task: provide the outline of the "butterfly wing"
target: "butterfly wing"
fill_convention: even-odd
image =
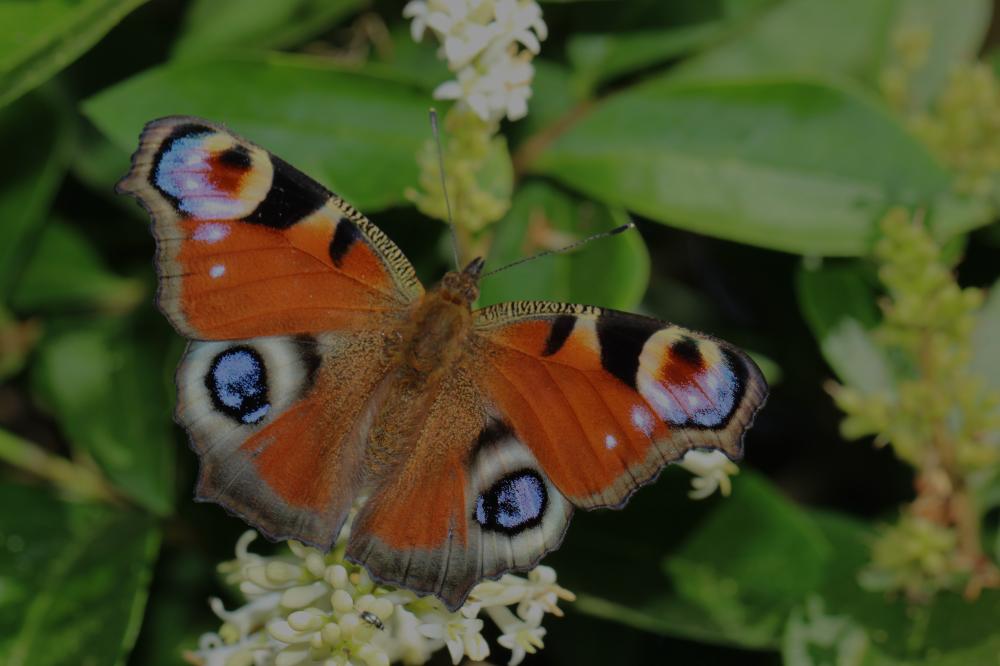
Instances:
[[[418,298],[424,292],[410,264],[393,242],[350,205],[290,165],[248,141],[211,122],[191,117],[168,117],[147,123],[129,173],[118,185],[117,191],[135,196],[153,217],[152,231],[157,241],[158,305],[180,334],[200,340],[237,339],[271,335],[290,335],[328,330],[355,330],[371,328],[373,317],[396,310]]]
[[[157,248],[160,308],[179,332],[193,339],[177,373],[179,395],[176,418],[186,429],[202,463],[196,496],[201,500],[218,502],[274,538],[294,538],[323,547],[331,546],[361,485],[363,449],[371,414],[378,405],[388,365],[384,332],[400,325],[409,304],[424,293],[409,262],[385,235],[347,203],[277,157],[213,123],[193,117],[167,117],[147,124],[128,173],[117,190],[135,196],[152,215]]]
[[[477,582],[514,570],[527,570],[560,544],[574,508],[622,507],[634,490],[653,480],[664,466],[696,448],[720,450],[735,460],[741,456],[743,435],[766,398],[766,385],[756,365],[742,352],[724,342],[649,318],[590,307],[550,303],[501,304],[476,313],[476,331],[463,365],[446,381],[419,435],[418,453],[372,494],[356,520],[346,554],[380,580],[438,596],[451,609],[459,607]]]
[[[201,463],[196,499],[216,502],[253,524],[272,539],[293,538],[328,550],[333,544],[361,487],[364,447],[373,407],[377,405],[389,362],[380,352],[382,337],[377,331],[255,338],[235,341],[192,341],[176,375],[179,391],[176,419],[187,430]]]
[[[767,386],[757,366],[745,353],[723,341],[651,318],[593,307],[541,302],[502,303],[476,312],[476,327],[484,343],[483,358],[487,361],[480,378],[484,392],[538,459],[549,478],[573,505],[583,508],[621,507],[635,490],[654,479],[666,464],[679,460],[691,449],[715,449],[736,460],[742,457],[742,438],[767,397]]]
[[[375,487],[354,521],[346,553],[348,558],[365,566],[374,579],[439,597],[451,610],[460,607],[476,583],[514,569],[531,569],[545,553],[559,547],[572,513],[572,506],[550,482],[533,454],[488,405],[474,380],[475,370],[471,364],[458,368],[442,385],[417,436],[414,452]]]
[[[574,508],[621,507],[635,490],[654,479],[662,468],[695,448],[719,449],[735,460],[741,456],[743,435],[766,398],[766,386],[756,365],[742,352],[724,342],[653,319],[590,307],[548,303],[503,304],[476,313],[476,330],[465,359],[443,385],[419,433],[416,453],[374,491],[357,518],[347,550],[347,556],[367,567],[374,578],[440,597],[450,609],[459,607],[477,582],[514,570],[529,569],[560,543]]]

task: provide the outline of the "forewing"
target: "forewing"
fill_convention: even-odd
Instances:
[[[147,123],[129,173],[118,185],[117,191],[135,196],[151,214],[157,246],[156,264],[159,276],[158,305],[179,332],[193,339],[231,339],[373,328],[372,317],[404,307],[423,292],[411,265],[392,241],[350,205],[290,165],[248,141],[211,122],[191,117],[168,117]]]
[[[555,485],[574,505],[582,508],[621,507],[636,489],[655,478],[666,464],[677,461],[692,449],[718,449],[734,460],[741,458],[743,437],[766,398],[767,386],[758,368],[744,352],[715,338],[647,317],[596,308],[555,303],[523,302],[500,304],[475,313],[483,366],[477,378],[493,409],[507,418],[517,438],[526,443]]]

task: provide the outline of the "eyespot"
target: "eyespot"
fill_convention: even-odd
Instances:
[[[539,524],[544,514],[548,500],[544,481],[534,470],[524,469],[504,476],[476,499],[474,518],[483,528],[510,534],[515,534]]]
[[[668,424],[687,427],[724,428],[739,401],[739,395],[744,383],[737,373],[741,363],[729,352],[712,341],[699,341],[676,329],[666,328],[652,335],[646,342],[640,355],[637,376],[637,388],[659,418]]]
[[[178,128],[164,142],[154,159],[154,166],[151,173],[151,184],[173,204],[179,213],[205,220],[224,220],[244,218],[254,212],[270,190],[273,171],[270,159],[261,150],[238,144],[232,136],[203,126],[187,125]]]
[[[216,408],[239,422],[247,424],[256,424],[263,420],[270,408],[266,370],[261,356],[252,348],[244,346],[236,346],[219,353],[213,360],[205,379],[205,385]]]

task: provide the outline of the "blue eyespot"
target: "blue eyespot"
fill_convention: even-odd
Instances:
[[[263,360],[257,352],[249,347],[239,346],[225,350],[216,356],[205,379],[205,383],[215,407],[220,411],[245,424],[255,424],[263,420],[269,410],[267,378]]]
[[[528,468],[508,475],[500,479],[488,490],[477,498],[474,518],[483,528],[510,534],[515,534],[540,523],[547,504],[547,496],[544,482],[536,472]]]
[[[214,153],[205,147],[206,140],[214,133],[208,129],[184,134],[168,140],[157,159],[153,174],[152,183],[162,193],[172,200],[179,212],[206,220],[225,220],[242,218],[254,210],[258,202],[250,202],[219,185],[215,177],[218,167],[212,164]],[[237,159],[243,159],[235,166],[249,168],[249,155],[243,154],[241,158],[227,157],[238,151],[228,151],[220,154],[221,160],[232,166]]]

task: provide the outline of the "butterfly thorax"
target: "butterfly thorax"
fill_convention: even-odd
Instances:
[[[471,306],[478,296],[478,280],[482,265],[482,259],[476,259],[462,271],[449,272],[444,277],[438,287],[426,294],[414,308],[400,348],[404,373],[409,375],[405,380],[424,383],[451,367],[463,353],[472,325]]]

